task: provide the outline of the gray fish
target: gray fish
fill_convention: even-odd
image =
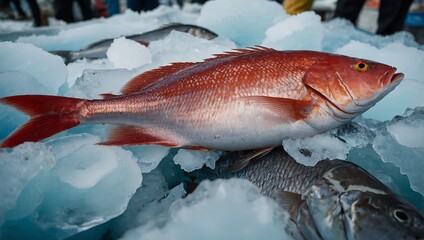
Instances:
[[[210,40],[217,37],[218,35],[211,31],[205,28],[195,25],[187,24],[174,23],[165,26],[145,33],[126,36],[125,38],[133,40],[143,45],[148,46],[150,42],[165,38],[168,35],[173,31],[184,32],[200,38]],[[67,63],[72,62],[78,59],[85,58],[91,59],[106,58],[106,52],[114,40],[113,38],[98,41],[91,44],[79,51],[51,51],[50,53],[61,56],[65,61]]]
[[[237,177],[247,179],[258,186],[263,194],[274,199],[289,212],[291,221],[288,226],[288,231],[297,239],[424,239],[424,217],[418,210],[396,195],[382,183],[360,167],[350,162],[339,160],[323,160],[313,167],[304,166],[298,163],[285,152],[281,146],[264,155],[253,159],[244,167],[236,166],[242,163],[245,157],[249,158],[250,153],[245,156],[235,152],[231,153],[218,162],[216,167],[213,171],[214,177],[225,178]],[[231,171],[242,168],[236,172]]]

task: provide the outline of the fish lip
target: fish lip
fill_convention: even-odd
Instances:
[[[393,74],[393,75],[390,82],[392,84],[396,83],[399,84],[404,78],[404,74],[402,73],[397,73]]]
[[[378,82],[380,82],[381,86],[383,87],[388,86],[393,82],[393,78],[397,69],[393,67],[392,67],[379,77]]]

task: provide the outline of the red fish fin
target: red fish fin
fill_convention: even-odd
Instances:
[[[313,102],[309,101],[300,100],[284,98],[273,97],[263,96],[250,96],[248,97],[242,97],[246,100],[255,104],[260,104],[278,114],[282,116],[286,116],[287,118],[297,120],[303,119],[308,116],[311,111],[312,111],[314,106]]]
[[[119,95],[117,95],[110,93],[102,93],[104,94],[99,94],[99,96],[100,96],[104,99],[106,99],[118,96]]]
[[[246,153],[238,153],[244,155],[242,156],[236,160],[234,164],[229,167],[227,171],[231,173],[237,172],[243,169],[248,165],[251,160],[263,157],[264,156],[270,152],[273,148],[265,148],[261,149],[258,149],[250,151],[249,151]]]
[[[155,83],[158,82],[165,77],[169,76],[189,67],[199,64],[201,62],[177,62],[167,66],[163,66],[146,72],[139,75],[130,80],[121,90],[121,94],[128,94],[136,92],[145,89]],[[214,57],[210,58],[204,60],[204,62],[212,61],[217,59],[221,59],[233,57],[242,55],[251,54],[262,53],[275,52],[276,50],[269,48],[258,46],[250,48],[242,49],[237,49],[232,51],[214,55]]]
[[[276,50],[274,49],[261,46],[254,46],[256,47],[252,47],[241,49],[236,49],[226,52],[218,54],[214,54],[214,57],[203,60],[206,62],[224,58],[233,57],[238,56],[251,54],[264,53],[275,52]]]
[[[1,143],[0,148],[14,147],[26,141],[35,142],[46,138],[63,131],[78,125],[79,124],[78,113],[79,107],[77,106],[85,100],[79,99],[54,96],[34,95],[22,95],[2,98],[1,97],[0,102],[14,107],[27,114],[31,117],[29,121],[16,130]]]
[[[128,94],[140,91],[159,81],[163,78],[178,72],[184,69],[197,64],[198,63],[189,63],[186,62],[182,63],[173,63],[167,66],[163,66],[143,73],[135,77],[128,82],[121,90],[121,94]]]
[[[211,149],[205,147],[199,146],[192,146],[190,147],[184,148],[188,150],[203,151],[210,151]]]
[[[109,136],[108,135],[108,140],[97,144],[102,145],[111,145],[115,146],[132,145],[155,144],[164,146],[169,147],[180,147],[180,145],[154,135],[149,132],[147,132],[144,128],[132,126],[119,126],[112,130]]]
[[[145,46],[146,47],[150,46],[149,45],[149,43],[145,41],[141,40],[138,40],[134,39],[134,41],[138,42],[140,44]]]

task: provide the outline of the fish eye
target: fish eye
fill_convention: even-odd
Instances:
[[[369,66],[368,65],[368,64],[362,61],[358,61],[358,62],[352,65],[352,68],[355,70],[359,72],[363,72],[367,71]]]
[[[411,220],[411,218],[405,210],[398,208],[392,210],[392,214],[395,220],[399,222],[400,223],[404,224],[408,224]]]

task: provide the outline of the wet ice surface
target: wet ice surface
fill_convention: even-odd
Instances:
[[[210,168],[215,168],[215,163],[219,158],[222,154],[219,152],[213,151],[207,152],[197,151],[193,151],[184,149],[180,149],[176,155],[174,157],[174,162],[179,165],[180,165],[182,169],[188,172],[189,172],[202,168],[204,165]]]
[[[225,36],[241,46],[250,46],[260,44],[264,38],[266,30],[282,19],[287,18],[287,15],[278,3],[272,1],[254,0],[249,0],[247,4],[245,0],[233,0],[231,1],[221,0],[207,2],[202,9],[200,16],[197,20],[197,24],[204,26],[221,36]]]
[[[231,49],[259,44],[283,50],[310,49],[366,58],[392,65],[405,74],[405,79],[397,88],[374,107],[348,125],[310,138],[284,141],[284,147],[298,161],[311,166],[324,157],[347,159],[360,165],[420,209],[424,209],[424,145],[424,48],[413,41],[411,35],[402,32],[385,38],[354,29],[352,25],[342,20],[321,23],[317,15],[309,13],[288,17],[277,3],[260,0],[219,0],[208,2],[199,13],[192,12],[199,6],[190,5],[183,11],[177,8],[163,6],[154,11],[140,14],[129,11],[116,17],[71,25],[45,35],[25,35],[17,39],[15,43],[0,41],[0,97],[22,94],[48,94],[97,99],[101,93],[119,94],[121,87],[134,76],[151,69],[177,61],[198,61]],[[180,184],[185,178],[184,171],[192,171],[205,165],[212,168],[221,153],[171,149],[160,146],[107,147],[94,144],[104,140],[110,126],[87,125],[74,128],[38,143],[26,143],[11,150],[0,150],[0,189],[4,194],[0,199],[0,235],[2,239],[25,238],[37,236],[41,239],[62,239],[70,236],[74,239],[94,239],[102,237],[133,239],[168,239],[171,235],[179,239],[194,236],[201,238],[259,239],[265,236],[280,238],[285,236],[280,224],[284,224],[285,218],[273,201],[258,194],[256,188],[247,182],[234,180],[203,183],[190,198],[181,200],[185,193]],[[179,32],[173,32],[164,39],[152,42],[147,49],[119,36],[149,31],[169,22],[193,23],[207,27],[219,34],[219,38],[209,41]],[[77,50],[94,41],[116,36],[115,49],[109,49],[108,58],[91,61],[84,59],[65,65],[59,57],[49,54],[46,50]],[[25,115],[0,104],[0,139],[4,138],[27,119]]]
[[[377,135],[373,142],[373,147],[380,156],[384,162],[389,162],[394,164],[399,167],[402,174],[406,174],[410,178],[411,188],[416,191],[424,195],[424,187],[421,169],[424,169],[424,163],[423,159],[424,153],[424,108],[421,107],[414,110],[408,110],[404,116],[395,118],[379,131],[378,130]],[[411,165],[411,159],[418,159],[412,163]]]
[[[320,17],[312,12],[306,12],[287,18],[267,29],[266,36],[261,45],[280,50],[311,50],[320,51],[322,47],[322,43],[324,35],[323,30],[323,26],[320,21]],[[302,38],[302,42],[298,40]]]
[[[46,87],[48,91],[46,94],[57,94],[60,86],[64,83],[67,76],[66,67],[60,57],[49,54],[41,49],[30,44],[16,44],[9,42],[0,42],[0,49],[1,53],[0,60],[0,72],[5,72],[16,71],[30,74],[33,77],[41,84]],[[16,87],[20,87],[20,84],[16,82]]]
[[[1,171],[2,187],[8,194],[2,198],[2,218],[4,222],[1,229],[2,237],[6,239],[37,239],[55,238],[62,239],[105,222],[123,213],[127,206],[128,202],[140,185],[142,178],[140,170],[132,153],[117,147],[110,148],[93,144],[99,141],[98,137],[86,134],[72,135],[50,140],[45,143],[26,143],[14,149],[11,153],[5,152],[1,153],[2,165]],[[13,203],[9,201],[16,199]]]

